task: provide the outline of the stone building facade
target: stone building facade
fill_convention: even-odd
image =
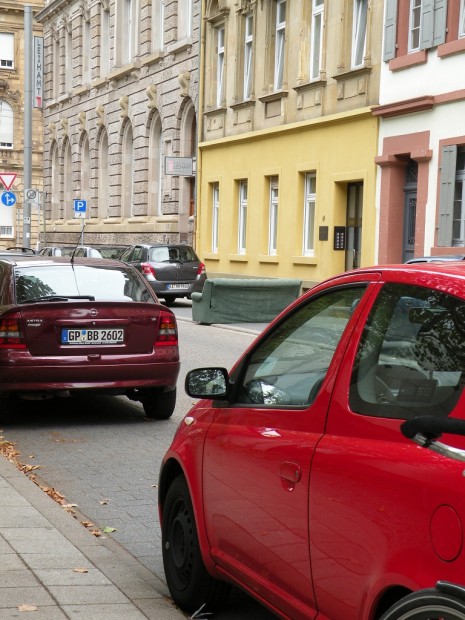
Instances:
[[[0,172],[9,175],[8,179],[14,179],[10,189],[16,198],[14,206],[5,205],[0,201],[0,249],[15,245],[23,245],[23,211],[24,189],[23,179],[24,163],[24,42],[24,4],[31,5],[33,14],[43,8],[43,0],[0,0]],[[41,192],[42,182],[43,131],[41,108],[34,108],[32,112],[31,163],[31,175],[32,187]],[[39,214],[38,205],[32,205],[31,210],[31,236],[28,246],[34,246],[38,236],[39,222]],[[42,25],[35,23],[33,29],[33,36],[42,37]],[[0,191],[7,189],[0,181]]]
[[[44,27],[45,60],[44,155],[44,174],[46,194],[46,231],[42,239],[42,244],[74,244],[81,238],[86,243],[122,243],[169,241],[191,242],[195,213],[195,176],[174,176],[166,166],[166,157],[194,158],[197,146],[199,3],[195,0],[51,0],[36,18]],[[74,217],[75,200],[86,201],[86,220]]]

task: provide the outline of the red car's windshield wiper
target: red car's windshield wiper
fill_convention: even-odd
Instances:
[[[23,300],[19,303],[35,303],[47,301],[61,301],[78,300],[82,300],[95,301],[95,297],[90,295],[63,296],[57,295],[49,295],[45,296],[42,296]]]

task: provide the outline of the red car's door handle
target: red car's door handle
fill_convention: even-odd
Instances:
[[[291,462],[283,462],[280,466],[280,476],[287,481],[294,483],[300,481],[301,477],[301,469],[299,465],[295,463]]]

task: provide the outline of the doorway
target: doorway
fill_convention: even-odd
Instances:
[[[362,226],[363,198],[363,182],[349,183],[347,187],[347,204],[346,227],[346,241],[345,264],[345,269],[349,270],[357,268],[361,266],[361,248]]]
[[[407,166],[404,189],[404,223],[403,242],[402,261],[405,262],[414,257],[416,220],[417,191],[418,171],[418,166],[417,162],[410,160]]]

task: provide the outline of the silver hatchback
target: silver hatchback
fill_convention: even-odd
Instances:
[[[169,243],[159,244],[141,244],[133,245],[124,252],[119,259],[131,265],[141,272],[158,297],[163,298],[166,305],[170,305],[179,297],[190,297],[193,292],[201,292],[207,277],[205,267],[191,246],[184,244]]]

